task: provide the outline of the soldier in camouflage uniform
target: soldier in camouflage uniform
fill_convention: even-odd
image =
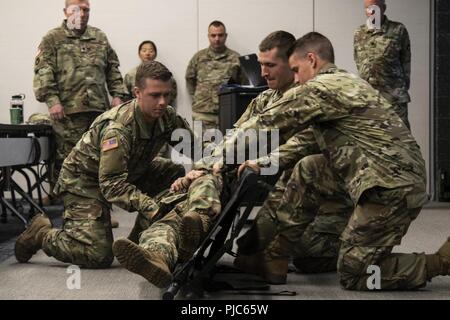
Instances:
[[[173,108],[167,105],[170,94],[170,79],[172,75],[162,64],[154,61],[141,65],[137,73],[137,99],[115,108],[99,116],[65,160],[55,190],[63,196],[65,208],[63,230],[51,229],[51,223],[47,217],[39,215],[34,218],[29,227],[17,240],[15,250],[16,257],[19,262],[27,262],[37,250],[42,248],[46,254],[64,262],[75,264],[87,268],[106,268],[113,262],[112,245],[113,240],[110,224],[110,209],[113,204],[131,212],[138,211],[138,216],[149,221],[158,217],[160,208],[157,201],[153,197],[162,190],[167,189],[176,178],[184,175],[184,168],[165,159],[154,158],[165,143],[171,143],[172,132],[178,128],[192,131],[186,121],[177,115]]]
[[[156,59],[157,55],[157,48],[154,42],[150,40],[146,40],[141,43],[138,48],[138,55],[142,62],[152,61]],[[128,98],[129,100],[135,98],[134,90],[135,86],[135,82],[136,74],[138,66],[131,70],[125,75],[124,79],[124,83],[127,90]],[[168,104],[176,109],[177,88],[177,84],[173,76],[171,80],[172,82],[172,87],[171,96]]]
[[[211,221],[207,217],[217,216],[221,211],[220,195],[223,185],[223,180],[221,176],[214,176],[200,170],[194,170],[179,180],[183,187],[176,191],[168,190],[159,197],[159,208],[166,211],[157,214],[162,218],[152,221],[140,219],[138,229],[127,239],[117,239],[113,245],[113,252],[123,267],[142,276],[157,287],[166,287],[172,280],[172,273],[178,261],[185,261],[189,256],[180,251],[182,242],[189,242],[190,247],[198,246],[199,239],[181,238],[181,231],[182,220],[186,217],[198,216],[198,212],[202,213],[200,222],[205,231],[211,227]]]
[[[305,135],[295,144],[300,147],[295,150],[296,159],[302,159],[295,165],[289,165],[275,185],[274,191],[270,192],[249,231],[237,240],[238,254],[234,262],[234,266],[243,271],[259,275],[268,282],[274,284],[282,284],[286,282],[286,272],[279,276],[279,265],[264,265],[264,258],[265,250],[277,235],[277,228],[292,219],[292,211],[279,210],[288,185],[297,182],[300,165],[302,169],[302,175],[310,184],[320,187],[311,190],[306,197],[305,210],[315,213],[314,222],[309,225],[303,233],[293,228],[292,232],[296,234],[295,248],[292,254],[294,265],[299,273],[308,274],[329,272],[336,271],[339,252],[341,242],[339,238],[346,225],[354,207],[352,202],[341,189],[334,187],[337,183],[329,171],[319,170],[323,168],[323,163],[312,161],[315,157],[306,155],[315,153],[320,150],[313,150],[318,148],[311,129],[301,132]],[[248,161],[244,164],[258,171],[268,163],[259,159],[255,161]],[[298,134],[292,137],[298,141]],[[292,144],[288,141],[286,145]]]
[[[193,121],[202,121],[203,130],[212,129],[218,129],[219,119],[218,121],[219,101],[218,92],[220,86],[227,83],[230,79],[234,79],[238,83],[242,82],[242,73],[239,61],[239,54],[225,46],[227,35],[225,27],[223,23],[218,21],[213,21],[208,28],[208,38],[210,43],[210,47],[202,50],[195,54],[189,63],[185,77],[188,91],[192,99]]]
[[[244,129],[257,128],[279,128],[284,140],[311,125],[322,154],[305,160],[304,165],[311,166],[306,172],[316,171],[316,175],[334,175],[336,183],[323,186],[309,180],[309,175],[304,176],[303,163],[296,168],[297,172],[289,183],[279,210],[291,214],[290,219],[279,224],[277,238],[267,247],[264,263],[274,264],[287,273],[287,258],[293,254],[300,235],[313,223],[317,212],[308,208],[309,195],[320,191],[326,197],[331,189],[338,194],[345,193],[355,207],[341,238],[343,243],[339,254],[338,271],[342,287],[351,290],[368,290],[368,267],[372,265],[379,266],[381,270],[381,290],[400,290],[415,289],[425,286],[427,281],[436,276],[450,274],[450,239],[434,255],[391,253],[393,247],[399,245],[409,226],[427,201],[425,164],[419,147],[404,123],[384,98],[365,81],[336,67],[333,63],[334,59],[333,47],[327,38],[313,31],[297,41],[290,56],[290,64],[300,86],[287,92],[281,100],[269,110],[247,122]],[[229,141],[228,149],[235,142]]]
[[[211,164],[205,158],[194,165],[199,171],[194,171],[174,183],[173,189],[178,192],[189,187],[187,199],[161,220],[148,227],[141,224],[139,230],[140,237],[116,240],[113,247],[116,257],[128,270],[141,275],[155,285],[163,287],[171,281],[171,272],[178,261],[184,261],[190,257],[208,231],[215,218],[221,212],[221,200],[225,202],[230,192],[229,187],[236,178],[236,170],[220,174],[205,173],[212,170]],[[246,122],[270,108],[282,97],[284,92],[295,86],[292,72],[289,68],[286,53],[295,40],[294,36],[284,31],[278,31],[271,34],[261,43],[259,57],[262,67],[262,75],[266,78],[271,89],[262,93],[250,103],[246,111],[235,125],[235,130],[226,137],[231,139]],[[323,230],[312,230],[303,239],[302,250],[298,250],[298,259],[305,258],[297,264],[305,270],[309,270],[318,265],[317,259],[330,259],[334,262],[333,271],[337,260],[337,253],[340,243],[336,237],[342,232],[347,220],[339,216],[333,220],[318,219]],[[264,159],[258,159],[259,164],[271,162],[282,170],[292,168],[302,155],[321,151],[317,147],[311,130],[292,137],[287,143],[275,150]],[[247,237],[246,247],[255,246],[255,242],[261,247],[272,240],[277,218],[274,213],[281,197],[291,170],[287,170],[279,181],[277,191],[271,193],[258,217],[258,225],[253,233]],[[214,151],[214,156],[223,155],[223,145],[219,145]],[[263,277],[270,282],[277,282],[267,271]],[[241,255],[238,267],[242,267],[248,258]],[[247,248],[246,254],[254,254],[253,248]],[[173,193],[164,202],[172,202]],[[335,237],[327,236],[332,233]],[[249,271],[244,267],[244,271]]]
[[[292,169],[304,156],[321,152],[310,129],[304,131],[290,139],[278,149],[271,152],[269,156],[258,159],[253,163],[258,167],[253,167],[256,171],[269,164],[277,166],[282,173],[275,186],[275,190],[269,193],[250,230],[237,241],[238,247],[238,255],[234,262],[235,267],[250,273],[257,273],[270,283],[277,283],[285,281],[279,279],[274,270],[266,269],[262,270],[259,262],[262,252],[275,236],[277,225],[286,218],[278,216],[283,212],[276,212],[287,184],[292,173]],[[325,216],[325,214],[318,215],[316,222],[316,227],[303,234],[297,245],[297,250],[295,255],[294,264],[299,272],[310,273],[327,272],[336,270],[337,259],[340,245],[339,236],[345,226],[353,207],[335,203],[324,203],[323,199],[316,197],[314,199],[323,212],[333,212],[333,217]],[[269,109],[282,98],[284,91],[269,89],[256,98],[236,124],[237,128],[243,126],[254,117]],[[267,60],[267,56],[274,47],[269,45],[270,34],[260,47],[260,59],[262,66],[263,75],[268,81],[269,86],[276,89],[270,80],[273,76],[264,73],[269,67],[281,63],[272,58]],[[285,48],[282,60],[288,66],[287,57],[284,57],[288,48]],[[314,176],[310,179],[326,179],[326,176]],[[293,77],[290,88],[295,86]],[[292,36],[291,46],[294,42],[294,37]],[[247,164],[252,163],[251,159]],[[223,149],[219,149],[222,154]]]
[[[370,16],[372,12],[368,12],[368,7],[372,5],[376,5],[380,8],[382,16],[381,29],[377,29],[368,25],[364,25],[358,28],[354,36],[354,58],[359,73],[362,78],[367,81],[376,89],[390,102],[396,112],[410,129],[410,125],[408,119],[408,104],[411,100],[408,91],[410,87],[411,57],[410,39],[407,30],[404,25],[398,22],[390,21],[384,14],[386,7],[384,0],[365,0],[366,15]]]
[[[66,0],[65,14],[67,18],[61,26],[50,31],[43,39],[39,46],[39,50],[35,62],[34,90],[37,100],[47,104],[52,122],[57,147],[54,174],[51,185],[53,186],[57,179],[62,163],[83,134],[89,127],[96,117],[113,106],[118,106],[127,95],[119,69],[119,61],[105,34],[101,30],[87,25],[89,18],[90,5],[88,0]],[[80,10],[80,25],[73,28],[69,22],[73,17],[73,6],[77,6]],[[110,104],[106,87],[113,98],[112,103]]]

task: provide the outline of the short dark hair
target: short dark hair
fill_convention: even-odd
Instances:
[[[150,40],[146,40],[144,41],[139,45],[138,49],[138,53],[139,53],[144,45],[149,44],[153,47],[155,54],[155,58],[157,55],[157,48],[154,42]]]
[[[274,48],[278,48],[278,56],[284,60],[288,60],[287,51],[292,47],[295,42],[295,37],[290,33],[285,31],[276,31],[271,33],[266,37],[263,40],[260,44],[259,47],[260,52],[264,52],[272,50]]]
[[[322,60],[333,63],[335,62],[334,48],[331,42],[328,38],[321,34],[317,32],[310,32],[299,39],[295,41],[294,45],[290,48],[288,52],[288,57],[295,53],[297,53],[302,56],[306,56],[310,52],[317,54]]]
[[[146,85],[146,79],[150,79],[159,80],[166,82],[172,79],[172,74],[162,63],[155,61],[149,61],[143,63],[138,67],[136,75],[136,82],[135,80],[136,86],[140,89],[144,89]]]
[[[208,29],[208,31],[210,27],[213,26],[217,28],[221,27],[225,28],[224,29],[226,33],[226,28],[223,22],[216,20],[213,21],[209,24]]]

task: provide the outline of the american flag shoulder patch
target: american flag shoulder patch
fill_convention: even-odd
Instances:
[[[118,143],[118,139],[116,138],[110,138],[112,139],[105,140],[102,144],[102,151],[107,151],[112,150],[118,148],[119,144]]]

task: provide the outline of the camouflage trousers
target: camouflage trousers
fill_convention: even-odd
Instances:
[[[45,237],[43,243],[43,249],[46,254],[55,258],[60,261],[77,265],[86,268],[105,268],[109,267],[113,260],[112,248],[113,238],[111,226],[110,209],[110,205],[97,199],[92,199],[69,193],[64,193],[63,195],[65,210],[63,216],[64,221],[62,230],[52,229]],[[144,176],[136,182],[136,186],[143,192],[154,198],[162,190],[168,189],[175,179],[184,175],[184,168],[166,159],[156,158],[149,166],[149,168]],[[146,213],[139,213],[138,216],[147,217]]]
[[[51,181],[51,191],[53,187],[58,179],[62,164],[65,159],[84,134],[89,128],[92,123],[101,113],[93,112],[86,112],[84,113],[79,113],[66,115],[64,119],[57,121],[51,121],[55,137],[56,151],[53,169],[52,177],[50,177]]]
[[[369,290],[368,285],[369,278],[372,274],[368,268],[375,265],[381,271],[380,282],[380,290],[411,290],[425,287],[427,280],[426,259],[424,254],[414,254],[392,253],[393,247],[400,244],[410,225],[416,218],[420,212],[423,201],[426,197],[425,186],[419,185],[392,189],[377,187],[367,190],[363,194],[351,217],[347,226],[342,235],[342,244],[339,255],[338,270],[341,284],[345,289],[362,291]]]
[[[425,254],[391,254],[392,248],[400,243],[411,223],[418,215],[426,197],[425,186],[410,186],[393,189],[377,187],[365,191],[356,206],[351,210],[351,202],[345,187],[333,173],[323,156],[317,155],[304,158],[295,167],[277,212],[280,219],[275,240],[284,243],[289,243],[288,254],[295,257],[305,249],[298,245],[304,235],[313,230],[324,232],[323,226],[327,227],[329,233],[336,234],[342,233],[337,266],[341,284],[347,290],[369,290],[367,283],[372,273],[369,273],[369,266],[379,266],[381,273],[381,290],[415,289],[424,286],[426,281]]]
[[[163,255],[168,266],[173,270],[178,260],[178,249],[180,241],[180,226],[183,215],[189,212],[197,212],[202,215],[207,215],[212,223],[221,211],[221,194],[223,187],[223,178],[219,175],[207,174],[194,181],[188,190],[186,200],[176,205],[174,209],[155,222],[150,224],[148,228],[141,232],[139,238],[139,246],[145,249],[153,252],[157,252]],[[160,200],[167,203],[167,198]],[[169,198],[174,194],[168,194]]]
[[[49,256],[63,262],[78,265],[84,268],[106,268],[110,266],[113,261],[112,246],[113,238],[110,219],[110,208],[100,201],[67,193],[63,195],[65,210],[63,216],[64,221],[62,230],[53,229],[45,235],[42,247],[45,253]]]
[[[408,128],[408,129],[412,129],[410,128],[410,124],[408,118],[408,104],[406,103],[403,103],[399,104],[394,104],[392,105],[394,110],[399,116],[403,121]]]
[[[217,114],[201,113],[193,112],[193,121],[200,121],[202,122],[202,126],[203,134],[209,129],[218,129],[219,125],[219,119]]]
[[[284,172],[275,186],[275,190],[270,193],[258,214],[253,225],[245,235],[238,239],[239,253],[247,255],[254,254],[267,248],[280,232],[286,235],[293,242],[293,250],[291,254],[294,259],[294,264],[300,273],[315,273],[335,271],[341,242],[339,238],[346,225],[354,206],[352,202],[334,177],[325,160],[321,155],[304,157],[293,169]],[[298,223],[302,223],[303,228],[296,227]],[[300,183],[304,184],[304,188],[299,188]]]

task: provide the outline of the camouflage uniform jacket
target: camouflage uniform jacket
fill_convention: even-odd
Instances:
[[[425,164],[418,145],[402,121],[383,97],[365,81],[356,76],[338,68],[332,64],[327,64],[316,77],[305,84],[292,89],[284,94],[283,98],[259,115],[257,115],[243,125],[241,129],[260,128],[279,128],[281,139],[285,141],[310,125],[322,153],[327,159],[334,172],[345,184],[351,198],[356,204],[364,191],[374,187],[395,188],[414,185],[421,188],[424,198],[418,199],[414,205],[420,205],[427,201],[425,192],[426,184]],[[234,148],[235,141],[227,141],[226,149]]]
[[[39,47],[39,51],[35,61],[34,89],[37,100],[46,103],[49,108],[59,103],[63,105],[65,114],[71,114],[83,112],[103,112],[109,109],[110,105],[105,85],[107,85],[110,95],[114,97],[126,98],[126,93],[119,67],[119,61],[117,55],[110,45],[106,36],[101,30],[88,26],[85,32],[80,36],[67,28],[65,21],[61,27],[53,29],[44,37]]]
[[[137,70],[139,66],[137,66],[131,70],[125,75],[124,79],[124,83],[127,91],[127,95],[128,95],[127,99],[131,100],[131,99],[135,98],[134,89]],[[177,95],[177,84],[174,78],[172,77],[171,81],[172,87],[172,89],[169,100],[169,105],[173,106],[176,101]]]
[[[354,58],[359,73],[362,78],[367,81],[385,97],[391,104],[399,104],[411,102],[408,92],[410,86],[411,58],[410,40],[407,30],[403,24],[391,21],[386,18],[379,30],[371,30],[365,25],[361,26],[355,33],[354,38]]]
[[[192,110],[194,113],[213,114],[217,116],[219,107],[219,101],[218,92],[221,85],[227,83],[231,77],[239,82],[242,78],[242,74],[239,59],[239,54],[232,50],[226,48],[224,52],[220,53],[214,52],[212,49],[208,48],[197,52],[190,61],[186,73],[187,88],[192,100]],[[195,120],[209,120],[199,118]]]
[[[311,154],[320,153],[320,150],[315,142],[315,139],[311,129],[308,129],[295,135],[275,150],[272,150],[268,155],[252,160],[257,160],[258,165],[262,167],[267,166],[270,164],[277,166],[282,170],[293,167],[300,159],[307,155]],[[213,157],[225,157],[225,149],[224,145],[226,140],[236,140],[241,127],[245,127],[245,124],[260,114],[263,114],[266,110],[270,110],[273,105],[283,97],[283,93],[278,90],[268,89],[260,94],[250,103],[241,117],[234,125],[234,129],[229,131],[227,135],[224,139],[215,149],[213,153]],[[211,170],[212,165],[205,162],[206,159],[201,159],[194,167]],[[292,84],[290,90],[297,85]],[[234,166],[231,165],[229,169]]]
[[[174,144],[179,142],[171,142],[172,131],[179,128],[186,129],[193,135],[192,131],[186,121],[176,114],[175,110],[169,106],[163,116],[152,124],[146,123],[136,99],[127,103],[112,109],[98,117],[74,148],[64,162],[58,182],[55,188],[56,193],[67,192],[89,198],[97,199],[106,203],[114,204],[130,212],[134,211],[145,212],[155,206],[153,199],[139,190],[136,185],[138,179],[144,177],[151,162],[165,143]],[[158,177],[145,177],[149,179],[158,179]]]

